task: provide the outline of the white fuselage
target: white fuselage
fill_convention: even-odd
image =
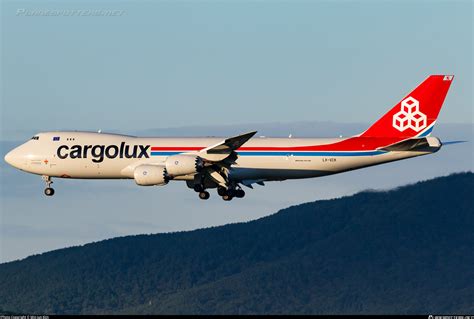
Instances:
[[[188,153],[195,149],[204,148],[219,142],[223,138],[165,138],[137,137],[115,134],[88,132],[73,132],[54,132],[40,133],[33,139],[12,150],[5,158],[11,165],[26,172],[53,177],[92,179],[113,179],[134,178],[134,171],[137,166],[144,164],[161,164],[170,156],[181,153]],[[262,180],[266,181],[316,177],[431,153],[427,151],[417,152],[368,150],[356,151],[292,151],[290,148],[314,145],[328,145],[344,140],[343,138],[260,138],[256,137],[248,141],[245,145],[250,151],[237,150],[238,158],[231,168],[229,178],[236,181],[249,180]],[[193,180],[193,175],[178,176],[176,180]],[[280,150],[258,150],[258,148],[277,148]],[[159,147],[161,151],[151,151],[155,147]]]
[[[174,180],[186,181],[186,185],[198,193],[200,199],[207,200],[211,194],[205,189],[216,188],[219,196],[226,201],[246,196],[241,185],[252,188],[252,184],[262,184],[267,181],[317,177],[437,152],[442,146],[440,139],[430,136],[453,78],[451,75],[431,75],[361,134],[345,138],[269,138],[255,137],[256,131],[249,132],[225,138],[210,137],[204,138],[168,138],[140,137],[94,132],[63,131],[39,133],[30,140],[11,151],[5,157],[6,162],[20,170],[41,175],[46,184],[45,195],[50,196],[54,194],[51,177],[86,179],[134,179],[136,184],[142,186],[163,186]]]

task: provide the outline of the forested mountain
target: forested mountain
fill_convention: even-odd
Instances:
[[[177,233],[120,237],[78,247],[61,249],[0,265],[0,308],[16,313],[90,314],[95,313],[184,314],[274,314],[297,313],[334,314],[352,313],[433,314],[474,313],[474,177],[473,173],[461,173],[387,191],[367,191],[343,198],[306,203],[284,209],[273,215],[251,222]]]

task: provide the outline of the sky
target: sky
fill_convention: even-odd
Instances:
[[[119,129],[123,131],[144,128],[308,120],[347,122],[366,122],[381,114],[430,74],[456,74],[450,98],[454,106],[442,112],[445,122],[472,122],[472,73],[473,5],[471,1],[160,1],[8,1],[2,0],[2,132],[5,138],[12,137],[12,131],[34,128],[40,130],[71,128],[82,129]],[[74,10],[122,10],[123,14],[116,16],[27,16],[20,10]]]
[[[255,129],[262,135],[329,136],[357,134],[386,111],[430,74],[454,74],[455,78],[440,116],[438,133],[452,139],[472,139],[473,107],[473,3],[469,1],[112,1],[3,1],[1,5],[1,77],[0,142],[2,155],[38,131],[61,130],[98,130],[146,135],[232,135]],[[140,188],[131,181],[56,181],[54,199],[43,197],[41,178],[14,170],[1,162],[1,206],[0,263],[53,249],[128,234],[186,230],[254,219],[301,202],[347,195],[363,189],[392,187],[457,171],[472,170],[472,143],[453,145],[435,155],[314,180],[269,183],[250,192],[244,200],[225,203],[214,195],[205,203],[181,184],[171,184],[163,188]],[[106,10],[119,13],[113,16],[65,15],[72,10]],[[44,16],[48,9],[63,13],[57,16]]]

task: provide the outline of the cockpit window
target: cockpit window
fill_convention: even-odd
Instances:
[[[35,140],[39,140],[39,136],[34,136],[30,139]]]

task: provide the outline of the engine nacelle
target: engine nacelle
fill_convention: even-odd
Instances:
[[[165,167],[160,165],[140,165],[135,168],[134,173],[134,179],[137,184],[143,186],[151,186],[155,185],[159,186],[166,185],[169,180]]]
[[[198,156],[190,154],[189,155],[185,154],[179,155],[174,155],[167,158],[165,162],[165,167],[168,174],[172,177],[184,175],[194,174],[202,170],[204,163],[202,159]]]

